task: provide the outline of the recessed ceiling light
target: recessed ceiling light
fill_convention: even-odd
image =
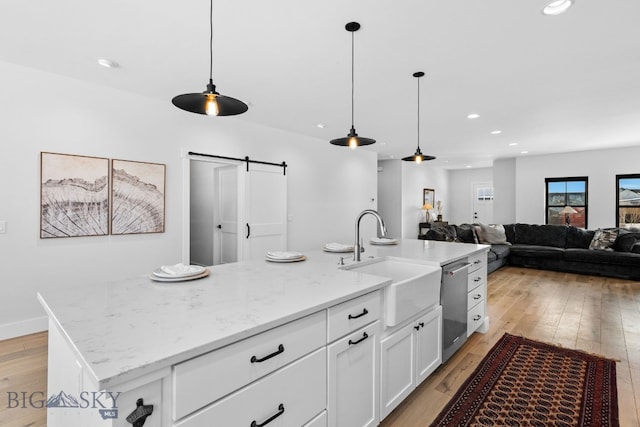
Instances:
[[[574,0],[554,0],[549,3],[542,11],[543,15],[553,16],[561,14],[567,11],[573,4]]]
[[[321,129],[323,129],[327,126],[326,125],[322,123],[318,123],[316,126]]]
[[[472,168],[472,166],[471,165],[467,165],[464,167],[468,168]]]
[[[521,151],[521,154],[527,154],[530,152],[528,151]]]
[[[509,146],[516,146],[519,144],[515,142],[511,142],[513,143],[509,143]]]
[[[500,134],[503,132],[500,130],[495,130],[490,133],[496,135],[496,134]]]
[[[100,65],[107,68],[118,68],[119,66],[120,65],[116,62],[112,60],[103,58],[101,58],[97,61],[99,65]]]
[[[476,119],[480,117],[480,115],[476,113],[472,113],[467,116],[468,119]]]

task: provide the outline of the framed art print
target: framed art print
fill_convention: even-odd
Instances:
[[[66,237],[91,236],[108,235],[109,195],[108,189],[109,159],[85,156],[41,152],[40,231],[40,239]]]
[[[112,199],[111,222],[111,234],[117,235],[124,234],[161,233],[165,231],[165,165],[161,164],[113,159],[112,164]]]

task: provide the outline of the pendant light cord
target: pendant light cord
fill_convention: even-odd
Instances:
[[[210,82],[212,82],[212,77],[213,55],[213,0],[210,0],[210,11],[209,15],[210,19],[210,38],[209,42],[210,46]]]
[[[354,126],[354,31],[351,32],[352,37],[351,56],[352,63],[351,80],[351,99],[352,109],[351,116],[352,120],[351,127],[353,130]]]
[[[420,77],[417,78],[418,84],[418,89],[417,104],[418,102],[417,109],[417,146],[419,150],[420,132]]]

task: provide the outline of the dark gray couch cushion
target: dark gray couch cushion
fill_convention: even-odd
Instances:
[[[476,235],[474,226],[471,224],[461,224],[456,227],[457,241],[465,243],[479,243]]]
[[[588,230],[572,226],[567,227],[566,248],[575,248],[588,249],[592,239],[595,233],[595,230]]]
[[[490,253],[494,254],[496,258],[496,259],[500,259],[507,258],[510,252],[511,245],[494,244],[491,246]]]
[[[508,242],[513,243],[515,243],[515,228],[516,224],[503,224],[505,230],[505,234]]]
[[[567,227],[565,226],[553,225],[539,225],[523,224],[517,223],[515,227],[515,244],[549,246],[559,248],[564,248],[566,243]]]
[[[618,237],[615,242],[614,246],[614,250],[622,252],[631,252],[632,247],[637,243],[640,242],[640,232],[628,232],[621,229]]]
[[[546,258],[562,260],[565,249],[556,247],[536,245],[532,245],[516,244],[518,245],[513,245],[509,248],[510,252],[510,255],[525,257],[536,258]]]
[[[576,261],[594,264],[621,265],[637,266],[640,265],[640,256],[636,254],[632,253],[623,252],[603,251],[583,249],[565,249],[564,259],[568,261]]]

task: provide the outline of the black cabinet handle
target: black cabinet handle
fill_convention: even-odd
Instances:
[[[480,299],[482,297],[481,294],[478,294],[474,296],[473,299],[476,300]]]
[[[350,345],[355,345],[365,340],[369,337],[367,333],[365,331],[363,334],[363,337],[356,341],[349,340],[348,343]]]
[[[284,413],[285,409],[283,404],[281,402],[278,407],[278,412],[263,422],[262,423],[258,423],[258,422],[254,420],[250,425],[252,427],[262,427],[268,424]]]
[[[482,316],[480,315],[478,315],[474,317],[473,320],[473,321],[477,321],[481,319]]]
[[[367,313],[368,315],[368,310],[365,308],[364,308],[362,313],[361,313],[357,315],[353,315],[349,314],[348,317],[348,319],[356,319],[366,315]]]
[[[247,232],[246,238],[248,239],[250,236],[250,225],[247,223],[246,222]]]
[[[414,329],[418,331],[419,329],[424,327],[424,322],[419,322],[418,325],[414,326]]]
[[[474,264],[478,264],[482,262],[481,260],[476,260],[475,259]]]
[[[278,347],[278,350],[262,358],[257,358],[255,355],[251,357],[250,362],[253,363],[259,363],[267,360],[275,356],[284,352],[284,347],[281,343]]]
[[[414,329],[418,331],[420,328],[420,327],[421,326],[417,325],[413,327],[415,328]]]
[[[218,224],[217,227],[218,229],[222,229],[222,225],[220,224]]]

